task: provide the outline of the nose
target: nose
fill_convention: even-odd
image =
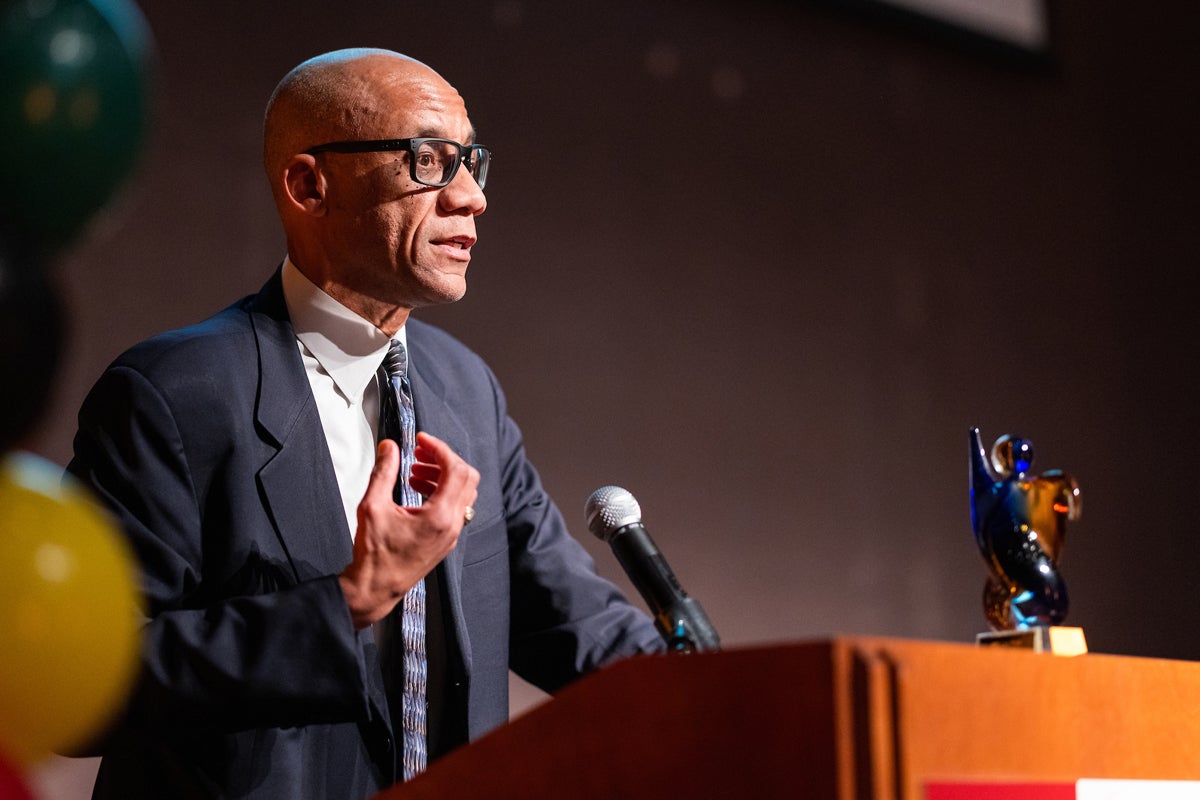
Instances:
[[[469,214],[473,217],[483,213],[487,206],[487,200],[482,190],[469,170],[464,167],[458,169],[452,181],[440,190],[439,201],[446,212],[453,214]]]

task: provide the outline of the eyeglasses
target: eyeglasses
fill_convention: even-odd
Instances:
[[[464,164],[482,191],[486,183],[491,154],[487,147],[479,144],[462,145],[452,140],[422,137],[416,138],[333,142],[319,145],[303,152],[308,155],[316,155],[323,152],[354,153],[397,151],[408,151],[411,155],[409,162],[411,178],[422,185],[438,188],[448,185],[454,178],[460,164]]]

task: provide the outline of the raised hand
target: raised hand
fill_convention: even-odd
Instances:
[[[418,433],[415,450],[416,459],[409,482],[412,487],[427,498],[420,507],[397,506],[392,496],[399,469],[400,451],[395,442],[385,439],[378,446],[376,463],[364,496],[358,507],[358,527],[353,550],[353,560],[338,577],[356,628],[361,629],[386,616],[409,589],[422,579],[455,547],[464,522],[464,511],[476,501],[479,473],[439,439],[425,433]]]

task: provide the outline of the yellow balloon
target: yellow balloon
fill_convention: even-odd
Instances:
[[[14,452],[0,461],[0,748],[25,767],[54,751],[70,751],[101,732],[127,697],[135,674],[143,615],[133,556],[109,517],[81,486],[62,482],[62,469],[33,455]]]

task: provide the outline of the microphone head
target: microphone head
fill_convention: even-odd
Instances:
[[[627,525],[641,522],[641,508],[631,493],[622,488],[614,486],[606,486],[598,489],[587,499],[584,510],[588,528],[592,534],[606,543],[615,531]]]

